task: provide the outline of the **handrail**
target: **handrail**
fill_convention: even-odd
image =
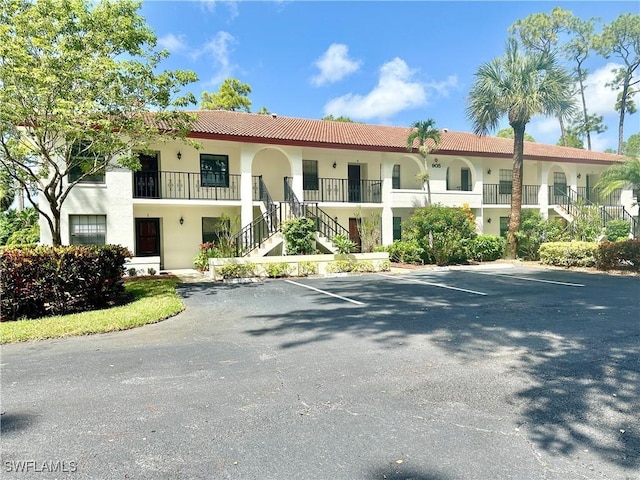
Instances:
[[[235,248],[235,257],[245,256],[257,247],[261,247],[267,239],[274,235],[278,230],[277,225],[273,224],[277,217],[276,213],[277,207],[274,205],[264,213],[242,229],[233,237],[232,242]]]
[[[294,192],[291,186],[292,177],[284,177],[285,198],[290,206],[290,213],[293,218],[303,217],[308,217],[315,218],[316,224],[316,230],[325,237],[331,239],[336,235],[341,234],[349,238],[349,231],[342,226],[338,221],[319,207],[317,202],[300,202]]]

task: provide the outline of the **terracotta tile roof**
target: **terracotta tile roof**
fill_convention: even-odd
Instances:
[[[198,116],[192,127],[190,136],[198,138],[208,138],[261,143],[394,152],[406,152],[406,139],[410,131],[410,127],[402,127],[296,118],[276,115],[267,115],[217,110],[201,110],[193,112]],[[509,158],[513,155],[513,140],[490,136],[480,136],[470,133],[441,130],[441,144],[435,154],[461,154],[473,156],[487,156]],[[533,142],[525,142],[525,159],[556,160],[561,161],[614,162],[622,160],[623,156],[579,149],[540,144]]]

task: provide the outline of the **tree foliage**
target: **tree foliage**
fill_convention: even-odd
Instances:
[[[335,117],[332,115],[328,115],[324,117],[323,116],[322,120],[331,121],[341,122],[354,123],[354,121],[350,118],[345,116],[341,116]]]
[[[620,188],[632,188],[636,195],[636,202],[640,204],[640,156],[634,158],[630,158],[621,163],[612,165],[604,171],[596,185],[596,188],[600,189],[601,195],[605,196]]]
[[[516,40],[508,41],[506,51],[504,55],[480,66],[476,74],[469,97],[467,116],[471,121],[476,134],[485,134],[497,127],[505,114],[514,132],[514,146],[511,206],[506,257],[515,258],[518,240],[515,234],[519,229],[522,200],[523,161],[524,153],[524,137],[526,125],[534,115],[540,114],[567,117],[572,112],[573,104],[571,90],[572,78],[557,62],[554,56],[545,52],[534,52],[521,56]]]
[[[615,69],[616,79],[609,85],[615,90],[620,90],[617,101],[619,114],[618,131],[618,153],[621,154],[623,149],[624,127],[625,116],[628,111],[628,105],[632,96],[638,91],[633,86],[639,83],[640,79],[634,79],[635,72],[640,64],[640,14],[627,13],[620,16],[610,23],[604,26],[602,33],[595,37],[594,42],[595,50],[606,58],[615,57],[622,62],[623,66]]]
[[[496,135],[496,137],[513,139],[514,137],[514,133],[513,128],[507,127],[509,128],[504,128],[499,130]],[[525,132],[524,136],[524,140],[527,141],[535,142],[535,138],[531,135]]]
[[[251,92],[251,88],[249,84],[241,83],[238,79],[232,78],[227,78],[222,83],[217,93],[209,93],[205,91],[201,94],[200,109],[217,110],[238,111],[251,112],[251,100],[247,97]]]
[[[411,124],[411,132],[408,134],[406,142],[407,150],[412,151],[417,150],[419,154],[423,157],[424,165],[424,171],[420,175],[420,179],[427,187],[428,204],[432,204],[427,160],[428,154],[439,146],[441,139],[441,135],[435,126],[435,120],[431,119],[423,121],[416,121]],[[417,139],[417,148],[415,144]]]
[[[169,53],[155,50],[156,36],[137,12],[141,3],[132,0],[110,1],[69,0],[65,2],[53,0],[0,0],[0,163],[23,189],[30,201],[47,222],[55,245],[61,244],[60,229],[61,209],[71,190],[80,182],[115,165],[135,169],[139,167],[136,151],[145,151],[149,144],[164,135],[179,139],[186,136],[191,116],[176,109],[196,102],[192,94],[180,95],[184,86],[197,79],[192,71],[159,71],[159,64]],[[78,173],[72,180],[67,176],[74,169]],[[38,202],[34,197],[33,191],[38,191]]]

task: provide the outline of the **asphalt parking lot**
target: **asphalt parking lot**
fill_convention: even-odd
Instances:
[[[145,479],[405,479],[428,480],[479,479],[640,479],[640,278],[515,267],[417,270],[409,273],[280,280],[243,284],[193,283],[179,287],[188,309],[176,317],[157,324],[113,334],[3,346],[1,387],[2,478]]]

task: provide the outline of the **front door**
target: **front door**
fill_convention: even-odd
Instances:
[[[134,174],[135,192],[137,198],[160,198],[158,163],[158,158],[157,154],[145,155],[140,153],[139,160],[141,164],[141,170]]]
[[[135,218],[136,234],[136,256],[160,256],[160,223],[159,218]]]
[[[349,164],[348,167],[348,202],[354,202],[359,203],[361,200],[361,166]]]
[[[461,171],[461,190],[464,191],[471,191],[471,189],[470,170],[466,168],[462,168]]]

